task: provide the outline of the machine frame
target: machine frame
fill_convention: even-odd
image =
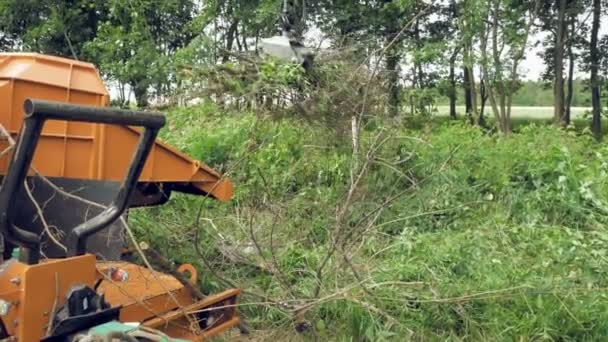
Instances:
[[[99,325],[114,321],[136,322],[142,326],[157,329],[175,338],[199,341],[239,324],[235,306],[239,290],[235,288],[200,300],[175,278],[134,264],[122,262],[98,262],[94,254],[87,254],[87,239],[118,220],[128,207],[129,201],[159,131],[166,124],[163,114],[78,105],[40,100],[29,99],[24,102],[25,117],[0,192],[0,231],[8,241],[20,247],[19,260],[11,259],[0,265],[0,338],[14,337],[21,341],[72,341],[77,334],[82,334]],[[44,124],[49,120],[75,121],[144,127],[126,175],[112,204],[96,216],[82,223],[70,231],[68,239],[68,258],[40,260],[40,236],[26,229],[14,226],[14,218],[19,209],[14,198],[24,185]],[[113,280],[112,275],[118,269],[128,276]]]

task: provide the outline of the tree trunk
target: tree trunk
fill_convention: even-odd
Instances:
[[[471,117],[473,121],[472,122],[474,123],[478,116],[477,91],[475,79],[474,70],[471,66],[470,68],[468,68],[469,75],[469,79],[471,95]]]
[[[482,76],[486,83],[485,92],[487,92],[491,107],[494,118],[498,127],[499,131],[503,131],[501,115],[497,103],[493,89],[493,86],[490,81],[488,48],[487,50],[489,30],[490,26],[489,17],[490,13],[488,8],[488,11],[485,15],[486,23],[483,27],[481,34],[480,44],[481,56],[482,54],[481,64],[483,76]]]
[[[137,107],[142,108],[144,108],[148,106],[148,92],[147,94],[148,87],[145,83],[140,81],[138,82],[132,82],[131,85],[137,105]]]
[[[472,117],[472,93],[469,68],[470,67],[464,66],[463,71],[463,85],[464,89],[465,107],[465,112],[468,117]]]
[[[515,93],[515,89],[518,82],[518,68],[519,62],[523,59],[525,52],[530,32],[538,14],[542,2],[539,0],[535,0],[534,7],[531,13],[530,11],[528,22],[526,24],[523,39],[523,43],[518,51],[513,54],[510,76],[506,87],[507,91],[506,98],[506,115],[505,119],[507,132],[511,132],[512,130],[511,114],[513,98],[513,94]]]
[[[555,39],[554,54],[554,67],[555,77],[553,86],[554,98],[554,122],[557,124],[561,124],[564,118],[564,85],[563,70],[564,44],[566,28],[566,17],[565,13],[568,0],[557,0],[558,7],[557,14],[558,12],[557,30]]]
[[[477,124],[482,127],[486,125],[485,119],[484,114],[485,116],[485,109],[488,98],[487,88],[486,87],[485,83],[485,79],[481,78],[480,81],[480,101],[481,99],[479,117],[477,121]]]
[[[415,107],[413,95],[410,94],[410,115],[413,117],[415,114]]]
[[[495,73],[493,82],[496,86],[494,93],[498,99],[499,109],[499,128],[502,133],[507,134],[510,132],[509,125],[509,120],[507,119],[506,106],[506,101],[507,91],[503,77],[503,62],[501,58],[501,48],[499,48],[499,19],[501,15],[500,12],[500,0],[493,0],[492,13],[492,59],[494,63],[494,67]],[[493,84],[489,86],[492,91]]]
[[[398,53],[392,49],[392,51],[387,52],[386,59],[386,68],[388,73],[389,89],[389,99],[388,97],[390,116],[396,116],[399,114],[400,100],[399,73],[398,69],[399,59],[400,59]]]
[[[238,51],[241,52],[243,51],[239,35],[238,24],[234,32],[234,39],[232,39],[236,42]]]
[[[575,18],[573,15],[570,20],[568,51],[569,66],[568,71],[567,91],[564,118],[561,123],[565,126],[569,125],[571,121],[571,108],[573,97],[573,87],[574,67],[575,57],[573,51],[574,38],[573,36],[575,32]]]
[[[450,109],[450,116],[453,120],[457,118],[456,107],[456,91],[455,68],[455,61],[458,54],[458,49],[455,49],[450,59],[449,76],[450,87],[449,91]]]
[[[248,47],[246,34],[243,33],[241,36],[242,38],[242,44],[244,51],[249,51],[249,47]]]
[[[422,68],[422,64],[418,61],[413,62],[415,63],[414,67],[416,71],[417,75],[418,85],[420,89],[424,88],[425,87],[424,76]],[[418,50],[422,49],[422,45],[420,39],[420,23],[418,19],[416,19],[415,24],[414,30],[415,40],[415,45],[417,49]]]
[[[600,26],[601,0],[593,0],[593,18],[591,39],[590,46],[590,51],[591,73],[590,79],[591,83],[592,103],[592,120],[591,129],[597,140],[601,139],[602,132],[601,129],[601,110],[600,93],[598,76],[599,66],[599,59],[600,55],[598,47],[598,34]]]
[[[222,63],[226,63],[229,61],[230,53],[232,49],[235,39],[239,22],[238,18],[234,20],[230,26],[226,34],[226,42],[225,51],[222,52]]]

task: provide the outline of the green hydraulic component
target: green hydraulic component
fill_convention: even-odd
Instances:
[[[121,323],[116,321],[112,321],[94,327],[89,330],[88,334],[92,336],[99,337],[103,338],[115,333],[131,334],[139,329],[139,327],[131,325]],[[163,335],[159,335],[159,341],[164,342],[190,342],[186,340],[171,338]]]

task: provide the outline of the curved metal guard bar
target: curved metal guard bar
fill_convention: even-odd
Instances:
[[[0,190],[0,231],[9,241],[18,245],[23,249],[19,260],[29,264],[34,264],[38,262],[40,257],[40,238],[37,234],[15,227],[13,223],[16,210],[14,198],[23,185],[32,161],[45,120],[59,120],[88,122],[134,126],[143,126],[145,130],[141,136],[126,176],[114,201],[108,208],[98,215],[74,228],[68,238],[68,255],[80,255],[85,253],[87,238],[105,228],[117,219],[126,210],[130,196],[138,180],[148,155],[153,145],[159,130],[165,125],[165,117],[161,114],[76,105],[57,102],[27,99],[24,104],[25,118],[9,166],[7,173],[3,180]]]

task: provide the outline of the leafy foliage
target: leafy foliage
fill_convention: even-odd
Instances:
[[[89,56],[97,61],[102,71],[111,79],[118,82],[122,103],[126,102],[129,98],[125,93],[125,85],[131,86],[138,105],[142,107],[147,106],[149,89],[154,86],[158,93],[170,94],[176,75],[172,65],[178,61],[173,60],[173,56],[177,50],[186,47],[195,36],[189,27],[194,9],[194,2],[189,0],[160,1],[156,0],[141,0],[132,2],[116,1],[108,1],[107,5],[109,9],[108,19],[100,25],[98,35],[85,46]]]
[[[5,0],[0,3],[0,30],[2,34],[4,43],[2,47],[3,51],[9,51],[21,47],[25,50],[30,50],[79,58],[83,58],[83,45],[95,37],[99,25],[105,18],[107,11],[104,0],[77,0],[63,1],[53,0],[49,1],[31,0],[26,1],[18,0]]]

